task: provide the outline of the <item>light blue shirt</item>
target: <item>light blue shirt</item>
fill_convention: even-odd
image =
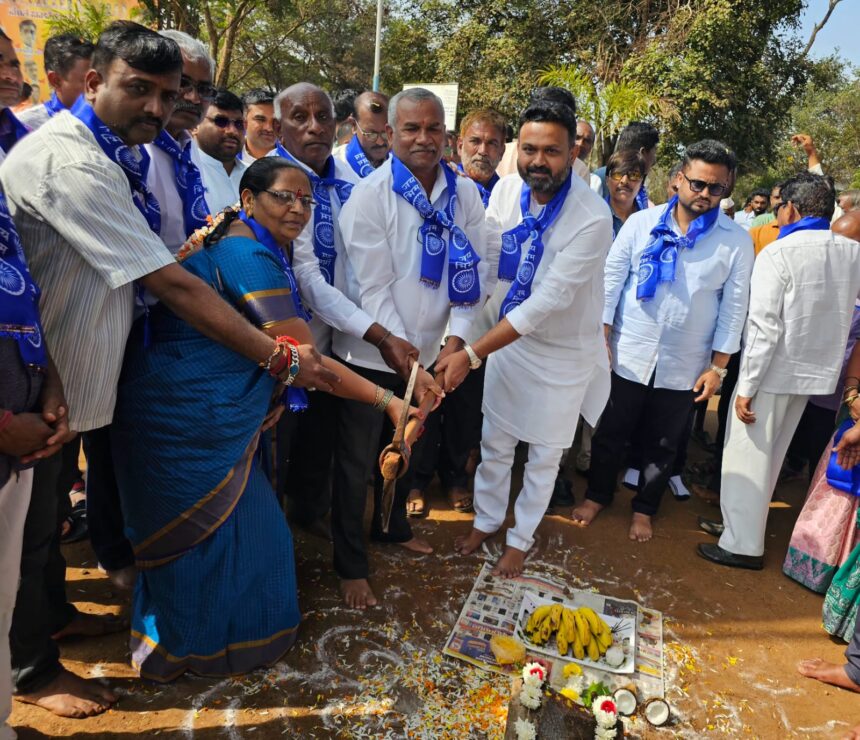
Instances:
[[[605,298],[603,322],[613,327],[610,340],[613,372],[627,379],[647,385],[655,373],[654,387],[678,390],[691,390],[702,372],[710,366],[712,352],[733,353],[738,351],[748,306],[750,277],[754,260],[754,249],[748,233],[721,212],[711,230],[699,238],[693,249],[681,249],[678,254],[674,282],[659,282],[655,297],[648,302],[636,299],[637,273],[642,253],[650,241],[650,233],[665,211],[665,205],[633,213],[619,232],[610,250],[605,267]],[[676,233],[680,231],[673,217],[669,222]]]
[[[753,211],[748,211],[742,210],[735,213],[733,221],[746,230],[749,230],[752,226],[758,214]]]

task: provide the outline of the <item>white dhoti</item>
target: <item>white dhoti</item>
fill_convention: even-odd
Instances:
[[[11,712],[12,683],[11,678],[11,662],[9,644],[9,635],[19,582],[24,524],[30,500],[33,474],[32,470],[26,470],[17,474],[13,472],[9,480],[0,490],[0,740],[14,740],[16,734],[6,723]]]
[[[572,445],[580,412],[595,422],[605,406],[609,390],[609,373],[593,350],[564,361],[540,355],[536,343],[525,337],[489,356],[487,365],[483,403],[484,420],[482,429],[481,462],[476,472],[474,487],[475,528],[483,532],[496,532],[502,525],[506,515],[510,492],[511,471],[517,441],[529,443],[529,454],[524,473],[523,486],[517,497],[514,509],[515,525],[507,531],[506,543],[524,552],[533,545],[534,533],[549,504],[563,451]]]
[[[759,390],[752,402],[752,409],[756,415],[756,423],[748,425],[740,421],[734,412],[734,396],[729,417],[725,444],[722,461],[720,501],[725,529],[719,541],[720,547],[734,554],[759,557],[763,555],[768,511],[784,458],[808,400],[808,395],[774,394]]]

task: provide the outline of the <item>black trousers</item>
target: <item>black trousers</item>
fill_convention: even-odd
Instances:
[[[277,453],[276,470],[276,488],[280,500],[285,503],[291,519],[300,525],[309,525],[327,514],[331,505],[331,485],[332,461],[335,443],[335,428],[339,399],[327,393],[311,391],[308,395],[308,409],[300,413],[285,413],[278,424],[276,438]]]
[[[397,481],[395,497],[387,535],[382,530],[382,479],[378,469],[378,455],[382,448],[392,440],[393,426],[385,415],[376,410],[370,405],[342,398],[338,402],[332,495],[332,529],[335,570],[340,577],[346,579],[368,578],[369,569],[364,534],[364,518],[367,495],[367,482],[372,473],[374,482],[374,504],[371,523],[371,538],[379,541],[392,542],[406,542],[412,538],[412,532],[406,514],[406,501],[412,485],[411,469]],[[353,371],[384,388],[391,389],[399,396],[405,391],[405,383],[396,374],[349,365]],[[424,439],[415,443],[411,454],[417,454]]]
[[[60,549],[60,520],[68,506],[68,489],[60,489],[58,482],[62,468],[62,456],[57,454],[38,463],[34,470],[33,486],[30,504],[24,526],[20,579],[10,632],[10,644],[13,681],[16,693],[31,693],[50,683],[61,671],[58,648],[51,636],[72,621],[77,611],[67,600],[65,589],[66,564]],[[77,441],[67,446],[77,448]]]
[[[466,466],[471,450],[479,447],[481,436],[482,414],[481,410],[483,391],[485,364],[477,370],[470,371],[461,385],[454,391],[446,395],[438,409],[427,418],[419,452],[412,454],[410,466],[413,472],[413,488],[424,491],[432,480],[434,473],[438,472],[443,487],[447,490],[455,487],[466,488],[468,481]]]
[[[688,450],[692,429],[701,405],[708,402],[701,402],[697,404],[692,404],[689,421],[685,427],[678,442],[677,453],[671,468],[670,477],[682,475],[686,466]],[[628,467],[641,471],[644,465],[644,457],[643,448],[645,433],[641,428],[641,423],[631,440],[628,456]]]
[[[99,562],[105,570],[118,570],[133,565],[135,561],[132,547],[124,534],[124,523],[113,461],[109,425],[82,434],[84,451],[87,458],[87,519],[91,544]]]
[[[680,443],[691,422],[691,414],[694,392],[654,388],[653,380],[647,385],[625,379],[612,372],[610,397],[592,440],[592,457],[586,498],[601,504],[610,505],[613,499],[618,473],[624,459],[625,448],[632,434],[638,434],[642,455],[638,491],[632,502],[633,512],[651,515],[656,514],[663,493],[673,469]]]

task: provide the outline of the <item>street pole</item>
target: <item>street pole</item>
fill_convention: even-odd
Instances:
[[[375,93],[379,91],[380,71],[381,45],[381,38],[383,11],[383,0],[377,0],[376,32],[375,37],[374,71],[373,74],[372,89]]]

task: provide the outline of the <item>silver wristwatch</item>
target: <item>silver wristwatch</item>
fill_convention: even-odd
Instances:
[[[469,365],[470,369],[474,370],[480,368],[482,364],[482,360],[478,356],[470,345],[464,342],[463,349],[467,354],[469,358]]]
[[[728,374],[727,368],[721,368],[711,363],[710,370],[716,373],[719,377],[722,382]]]

